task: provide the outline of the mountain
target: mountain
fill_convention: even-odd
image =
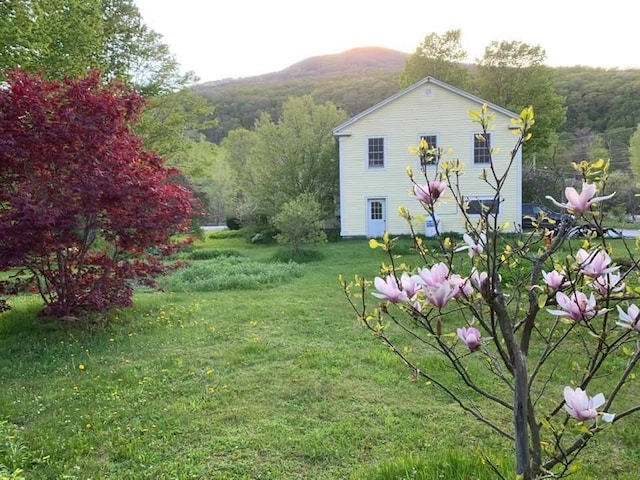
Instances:
[[[235,79],[225,79],[196,85],[194,89],[214,104],[218,125],[205,133],[210,141],[219,143],[230,130],[238,128],[251,129],[261,112],[267,112],[274,120],[280,116],[282,104],[291,96],[312,95],[317,103],[332,102],[345,110],[349,115],[353,115],[377,103],[398,91],[398,79],[410,54],[379,47],[354,48],[341,53],[308,58],[279,71],[257,76]]]
[[[337,54],[310,57],[280,71],[252,77],[220,80],[196,85],[194,89],[214,104],[218,125],[205,132],[209,140],[218,143],[233,129],[240,128],[251,129],[262,111],[275,120],[279,118],[283,103],[291,96],[312,95],[317,103],[332,102],[353,116],[399,91],[399,77],[410,54],[382,48],[370,47],[353,49]],[[628,144],[630,137],[640,122],[640,70],[601,69],[586,67],[558,67],[553,69],[554,90],[565,99],[567,110],[567,121],[560,130],[561,148],[574,150],[574,161],[588,157],[588,149],[595,135],[601,136],[613,160],[619,165],[628,164]]]
[[[402,71],[410,54],[380,47],[363,47],[351,49],[341,53],[310,57],[294,64],[280,71],[256,76],[234,79],[226,79],[200,84],[196,87],[203,91],[223,85],[236,84],[245,84],[279,82],[285,82],[297,79],[313,77],[313,78],[352,75],[360,75],[379,72],[391,72],[398,73]]]

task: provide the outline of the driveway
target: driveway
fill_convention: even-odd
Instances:
[[[622,237],[627,238],[632,238],[634,239],[640,236],[640,230],[622,229],[624,230],[621,230]]]

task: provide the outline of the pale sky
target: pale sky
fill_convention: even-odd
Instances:
[[[512,0],[471,1],[467,0],[177,0],[135,0],[147,26],[161,34],[184,69],[195,71],[201,82],[258,75],[278,71],[309,57],[338,53],[357,47],[376,46],[413,54],[425,36],[432,32],[440,34],[453,29],[461,29],[463,46],[469,54],[469,63],[480,57],[491,41],[520,41],[545,48],[547,55],[547,64],[551,66],[567,66],[580,65],[609,68],[640,68],[639,23],[634,0],[538,0],[534,2],[519,2]]]

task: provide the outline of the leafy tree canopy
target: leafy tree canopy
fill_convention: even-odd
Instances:
[[[635,177],[636,181],[640,181],[640,124],[631,137],[629,143],[629,156],[631,169]]]
[[[400,80],[400,87],[404,88],[420,80],[426,76],[431,76],[445,82],[462,89],[466,88],[468,80],[468,68],[461,63],[467,58],[467,52],[461,47],[461,30],[449,30],[443,34],[431,33],[427,35],[415,52],[407,61]]]
[[[145,278],[161,266],[145,255],[146,249],[168,247],[170,235],[187,227],[193,206],[190,190],[174,181],[179,171],[166,168],[158,156],[142,148],[142,140],[128,126],[137,119],[143,99],[121,84],[104,84],[98,73],[94,72],[87,77],[77,80],[47,81],[40,76],[21,73],[10,73],[7,88],[0,89],[0,129],[3,133],[0,142],[0,270],[23,266],[31,273],[34,284],[46,305],[45,313],[60,316],[130,304],[132,291],[127,280]]]
[[[566,109],[562,98],[554,92],[552,70],[544,65],[546,54],[542,48],[515,41],[492,42],[485,50],[484,55],[477,65],[477,74],[474,80],[476,86],[475,91],[480,97],[516,112],[533,105],[536,116],[536,122],[531,131],[534,136],[523,152],[523,157],[527,159],[548,149],[556,141],[556,132],[566,119]]]
[[[117,77],[136,86],[137,90],[147,97],[178,89],[195,80],[193,73],[181,74],[178,63],[159,34],[146,27],[133,0],[6,0],[0,3],[0,80],[6,77],[7,72],[17,68],[32,72],[41,71],[46,78],[53,79],[68,77],[81,78],[94,69],[101,70],[106,81]]]
[[[333,128],[346,119],[346,114],[331,103],[316,105],[311,96],[291,97],[285,104],[281,120],[275,124],[266,113],[257,122],[255,130],[257,138],[256,146],[248,160],[245,180],[249,184],[244,190],[256,210],[256,215],[271,218],[279,212],[282,205],[303,193],[310,193],[322,206],[326,216],[334,213],[334,200],[338,193],[338,164],[336,147],[332,132]]]

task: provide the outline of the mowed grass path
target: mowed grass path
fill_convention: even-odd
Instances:
[[[379,463],[400,458],[442,459],[452,451],[476,461],[480,447],[493,456],[510,459],[511,452],[484,427],[465,415],[433,386],[411,381],[411,373],[394,356],[359,326],[338,285],[337,275],[375,275],[384,256],[361,240],[332,243],[320,247],[325,259],[304,265],[302,276],[267,288],[200,293],[139,293],[134,308],[110,313],[108,327],[85,332],[36,319],[39,303],[34,297],[12,301],[15,310],[0,316],[0,422],[0,434],[10,437],[0,455],[24,470],[25,479],[362,479]],[[614,445],[596,444],[584,478],[634,478],[639,466],[637,434],[639,423],[634,419]],[[207,240],[202,247],[239,249],[255,260],[267,261],[276,247],[252,246],[237,239]],[[603,464],[594,458],[610,454]],[[615,477],[601,476],[614,471]]]

